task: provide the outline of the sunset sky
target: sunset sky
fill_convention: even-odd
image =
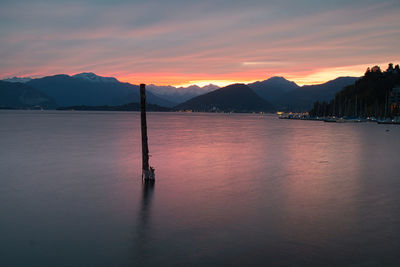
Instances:
[[[367,67],[378,64],[385,68],[389,62],[400,63],[400,1],[335,0],[284,1],[253,0],[241,1],[232,0],[198,1],[183,0],[157,1],[90,0],[82,1],[67,0],[39,1],[0,0],[0,78],[14,77],[38,77],[63,73],[72,74],[83,72],[94,72],[99,75],[115,77],[122,81],[134,83],[151,83],[159,85],[217,84],[222,85],[234,82],[248,82],[266,79],[273,76],[283,76],[301,85],[324,82],[339,76],[361,76]]]

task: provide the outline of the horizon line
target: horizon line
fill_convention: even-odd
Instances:
[[[211,76],[210,78],[202,77],[191,79],[189,78],[184,79],[188,75],[170,74],[162,74],[142,73],[127,75],[118,75],[117,73],[88,71],[84,71],[50,74],[16,75],[18,74],[3,76],[0,80],[15,78],[25,78],[36,79],[50,76],[63,75],[73,76],[77,74],[86,73],[93,73],[101,77],[108,77],[117,79],[120,82],[124,82],[136,85],[143,83],[148,85],[161,86],[171,86],[177,88],[181,87],[185,88],[191,86],[204,87],[210,85],[214,85],[219,87],[223,87],[231,84],[240,83],[246,84],[264,81],[276,77],[280,77],[295,83],[299,86],[314,85],[322,84],[336,79],[340,77],[362,77],[368,67],[379,66],[384,70],[383,66],[387,66],[389,63],[365,64],[321,69],[310,73],[302,73],[297,75],[294,73],[274,73],[264,78],[258,75],[258,77],[240,77],[237,79],[228,79],[216,77],[214,79],[212,74],[203,76]],[[178,81],[154,82],[152,77],[154,76],[180,78],[185,80],[180,82]],[[240,74],[245,75],[245,73],[241,73]]]
[[[145,85],[149,85],[161,87],[168,87],[169,86],[177,88],[186,88],[192,86],[197,86],[201,88],[212,85],[220,87],[223,87],[234,84],[244,84],[246,85],[257,82],[262,82],[277,77],[282,78],[290,82],[293,82],[300,87],[311,85],[316,85],[326,83],[335,79],[343,77],[363,77],[361,76],[354,76],[350,75],[338,76],[334,78],[328,80],[322,81],[317,81],[305,83],[296,82],[296,81],[280,75],[275,75],[264,79],[248,80],[201,80],[191,81],[187,83],[173,84],[164,84],[156,83],[152,82],[144,83]],[[138,85],[144,82],[132,82],[132,81],[112,76],[100,75],[94,72],[85,72],[87,71],[73,74],[61,73],[45,75],[23,76],[10,76],[1,78],[2,81],[9,79],[15,78],[24,79],[24,78],[31,79],[37,79],[54,76],[61,75],[66,75],[72,77],[77,74],[86,73],[93,73],[98,76],[106,78],[115,78],[119,82],[124,83],[128,83],[132,85]]]

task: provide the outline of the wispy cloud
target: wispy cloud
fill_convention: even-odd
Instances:
[[[17,1],[3,1],[0,11],[0,60],[0,73],[2,77],[15,76],[37,76],[61,73],[76,73],[82,71],[92,71],[100,74],[116,76],[120,79],[137,83],[143,81],[156,84],[175,84],[206,80],[239,81],[263,79],[275,75],[287,75],[301,81],[301,74],[309,80],[322,78],[318,73],[344,67],[361,66],[377,62],[400,61],[400,53],[396,44],[400,43],[400,2],[396,1],[330,1],[263,1],[259,0],[243,1],[149,1],[93,1]]]

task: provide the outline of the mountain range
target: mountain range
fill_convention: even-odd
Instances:
[[[0,81],[0,108],[10,108],[17,109],[32,108],[38,106],[48,109],[52,109],[56,107],[56,103],[49,96],[42,92],[26,84],[17,82],[13,83],[10,82]]]
[[[312,85],[307,85],[300,87],[292,87],[293,89],[284,93],[280,98],[273,102],[277,107],[277,108],[291,111],[307,111],[312,107],[314,102],[319,101],[327,101],[331,100],[338,91],[342,90],[346,86],[354,84],[359,78],[357,77],[340,77],[322,84]]]
[[[7,82],[11,82],[15,83],[16,82],[25,83],[33,79],[29,77],[11,77],[13,78],[8,78],[1,80]]]
[[[244,84],[233,84],[210,92],[193,98],[177,106],[176,109],[181,110],[189,110],[207,112],[270,112],[274,110],[274,108],[272,104],[263,99],[258,95],[248,86]]]
[[[186,87],[163,86],[158,86],[151,84],[146,86],[146,89],[154,94],[167,100],[176,103],[176,104],[184,102],[192,98],[215,90],[219,88],[218,86],[211,84],[202,87],[196,86],[198,85],[193,85]]]
[[[120,105],[132,102],[139,102],[140,98],[139,93],[139,86],[128,83],[123,83],[114,78],[101,77],[91,73],[85,73],[73,76],[65,75],[64,74],[44,77],[43,78],[33,79],[25,83],[26,84],[41,91],[50,97],[56,102],[58,106],[69,106],[88,105],[92,106],[109,105]],[[147,97],[149,103],[156,104],[162,106],[173,106],[176,104],[154,95],[150,92],[148,92]]]
[[[202,87],[195,85],[187,87],[182,87],[147,85],[147,99],[148,103],[171,108],[198,110],[210,110],[214,107],[221,110],[254,111],[250,106],[252,101],[253,107],[259,110],[272,110],[272,108],[282,110],[300,111],[309,110],[315,101],[328,101],[339,91],[346,86],[353,84],[359,78],[353,77],[341,77],[323,84],[315,85],[298,86],[297,84],[282,77],[273,77],[266,80],[250,83],[245,88],[243,84],[224,89],[212,84]],[[34,79],[30,78],[21,78],[15,77],[3,80],[1,87],[0,96],[2,100],[1,106],[15,108],[27,108],[39,105],[46,108],[77,106],[116,106],[139,102],[139,86],[118,81],[116,78],[99,76],[93,73],[87,72],[71,76],[63,74]],[[27,100],[27,91],[32,98],[37,97],[36,101]],[[12,91],[18,87],[23,89]],[[219,102],[206,102],[215,100]],[[241,98],[244,94],[247,98]],[[203,98],[196,98],[203,95]]]
[[[282,77],[273,77],[263,81],[258,81],[253,83],[247,84],[251,89],[260,96],[266,100],[276,104],[285,94],[294,90],[300,88],[295,82],[289,81]]]

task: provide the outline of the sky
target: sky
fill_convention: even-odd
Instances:
[[[0,0],[0,78],[15,77],[39,77],[63,73],[71,75],[82,72],[93,72],[99,75],[115,77],[121,81],[162,85],[216,84],[220,86],[235,82],[249,82],[266,79],[273,76],[282,76],[301,85],[321,83],[342,76],[362,76],[368,66],[379,65],[385,69],[389,62],[400,64],[400,0],[379,1],[359,0],[305,0],[301,1],[273,0],[204,0],[200,1],[182,0],[111,1],[99,0],[46,0],[40,1]]]

